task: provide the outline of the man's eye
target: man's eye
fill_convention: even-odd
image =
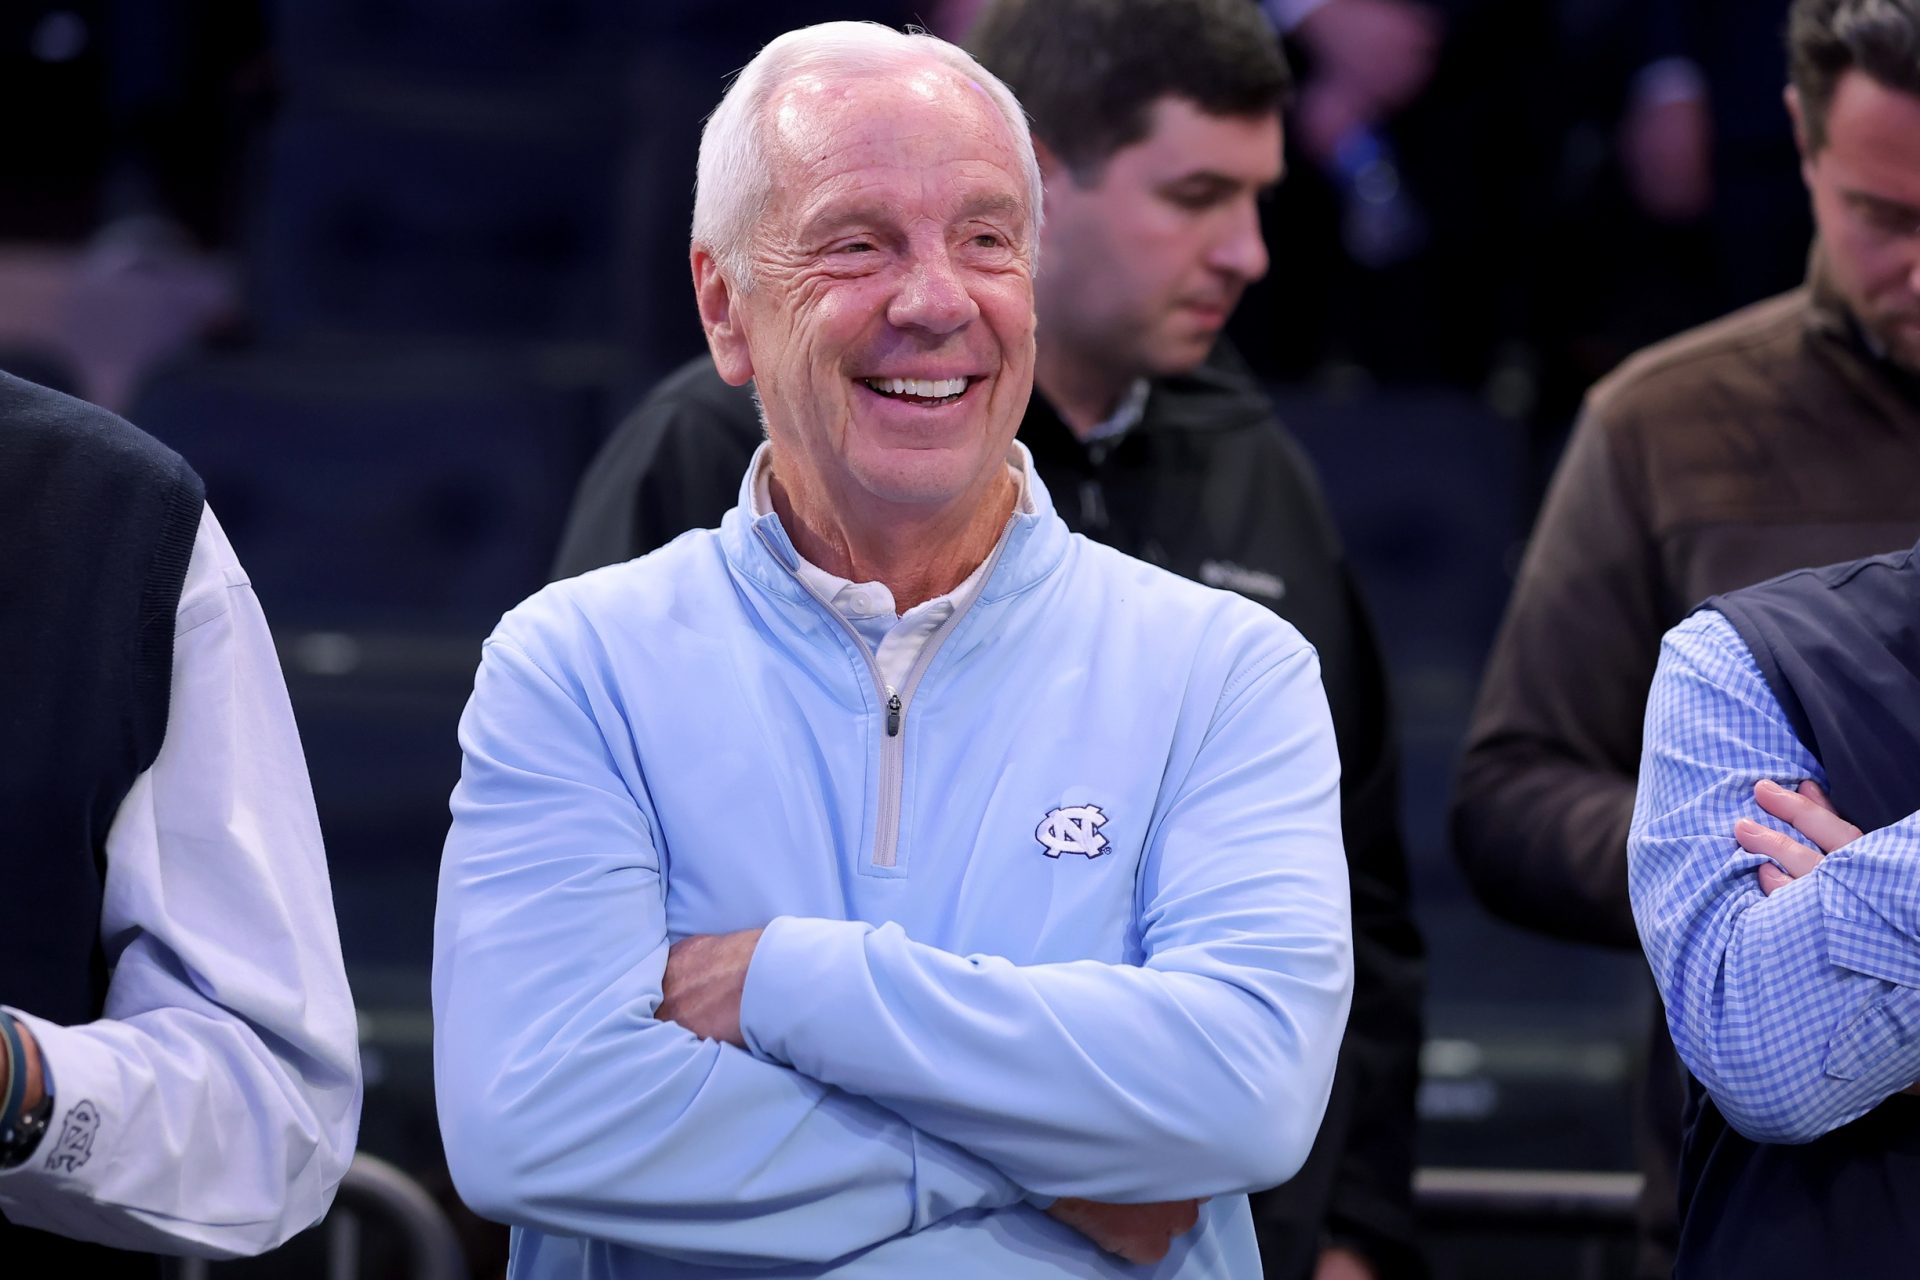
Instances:
[[[1889,237],[1904,237],[1920,234],[1920,211],[1906,205],[1862,196],[1852,196],[1847,202],[1857,220],[1863,227],[1877,235]]]
[[[1876,204],[1865,208],[1866,220],[1875,230],[1888,235],[1908,235],[1920,230],[1920,214],[1908,209]]]
[[[1004,242],[998,234],[992,233],[979,233],[972,238],[973,244],[979,248],[998,248],[1003,246]]]
[[[865,253],[875,251],[875,247],[871,242],[863,241],[854,241],[839,246],[836,252],[843,253]]]
[[[1212,209],[1225,201],[1227,194],[1212,186],[1202,188],[1177,188],[1167,192],[1166,197],[1175,207],[1194,212],[1202,212]]]

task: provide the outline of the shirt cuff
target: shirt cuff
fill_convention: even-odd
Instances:
[[[765,927],[751,960],[742,993],[740,1023],[743,1041],[755,1056],[807,1073],[805,1065],[792,1062],[800,1032],[808,1027],[831,1038],[836,1001],[834,995],[850,968],[864,963],[860,953],[873,927],[863,922],[778,916]],[[915,1129],[913,1133],[913,1231],[918,1231],[957,1212],[1025,1202],[1043,1210],[1054,1198],[1029,1195],[992,1165],[961,1148]]]
[[[72,1212],[91,1202],[95,1171],[113,1162],[102,1141],[110,1140],[108,1116],[119,1115],[120,1090],[113,1064],[102,1062],[96,1048],[75,1031],[7,1006],[21,1027],[33,1035],[54,1100],[47,1128],[33,1154],[15,1168],[0,1171],[0,1206],[15,1223],[75,1233],[90,1214]]]
[[[1833,965],[1906,988],[1920,988],[1920,946],[1886,917],[1873,900],[1854,891],[1836,866],[1818,868],[1827,874],[1817,875],[1829,958]]]
[[[872,927],[864,922],[801,917],[777,917],[765,927],[755,949],[743,987],[740,1017],[742,1037],[750,1051],[765,1060],[806,1069],[793,1059],[794,1037],[803,1027],[833,1022],[833,993],[849,966],[862,963],[858,953]]]
[[[1024,1201],[1041,1210],[1053,1202],[1053,1197],[1036,1197],[1025,1192],[992,1165],[958,1147],[914,1130],[913,1149],[913,1178],[914,1200],[911,1230],[917,1232],[956,1213],[972,1210],[1001,1208]]]

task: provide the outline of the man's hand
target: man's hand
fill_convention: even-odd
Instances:
[[[719,1040],[745,1049],[740,1026],[741,1000],[747,971],[762,931],[758,928],[721,935],[692,935],[672,944],[663,978],[663,998],[654,1015],[658,1020],[675,1022],[701,1038]]]
[[[1811,780],[1801,782],[1796,791],[1790,791],[1765,778],[1754,785],[1756,801],[1765,812],[1784,821],[1818,846],[1817,850],[1749,819],[1737,820],[1733,835],[1742,849],[1774,860],[1760,866],[1756,872],[1763,894],[1768,894],[1813,870],[1829,854],[1863,835],[1860,829],[1837,815],[1824,791]]]
[[[1053,1203],[1046,1212],[1084,1235],[1102,1249],[1135,1264],[1156,1263],[1165,1257],[1173,1238],[1195,1227],[1201,1201],[1196,1199],[1139,1204],[1112,1204],[1064,1196]]]
[[[1839,817],[1823,790],[1811,780],[1803,780],[1795,791],[1788,791],[1767,779],[1755,784],[1755,798],[1764,811],[1788,823],[1819,846],[1819,852],[1746,818],[1735,822],[1735,838],[1743,849],[1775,859],[1781,865],[1764,864],[1756,871],[1764,895],[1813,870],[1827,855],[1861,837],[1861,829]],[[1920,1081],[1901,1091],[1920,1096]]]

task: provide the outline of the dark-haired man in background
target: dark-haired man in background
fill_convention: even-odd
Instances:
[[[1646,702],[1663,634],[1702,599],[1791,570],[1910,546],[1920,528],[1920,264],[1920,0],[1798,0],[1790,14],[1788,103],[1819,235],[1805,286],[1645,351],[1592,390],[1539,518],[1474,714],[1452,816],[1457,853],[1481,900],[1503,918],[1559,937],[1620,948],[1638,946],[1628,895],[1626,852]],[[1665,1274],[1673,1237],[1672,1180],[1678,1145],[1679,1081],[1664,1028],[1656,1027],[1648,1086],[1644,1275]]]
[[[1385,678],[1371,630],[1308,464],[1220,333],[1245,287],[1268,270],[1256,198],[1282,176],[1281,108],[1291,81],[1273,34],[1245,0],[1018,0],[988,6],[967,44],[1029,110],[1047,189],[1035,308],[1039,318],[1035,392],[1018,434],[1069,527],[1135,556],[1269,605],[1318,648],[1342,760],[1342,819],[1353,897],[1356,994],[1326,1120],[1304,1171],[1254,1202],[1265,1273],[1272,1278],[1418,1275],[1410,1202],[1414,1094],[1421,1029],[1421,947],[1410,916]],[[555,573],[564,577],[650,551],[688,529],[713,525],[735,500],[739,476],[764,436],[748,389],[727,387],[704,356],[669,377],[616,433],[582,483]]]

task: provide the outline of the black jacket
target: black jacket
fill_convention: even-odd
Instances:
[[[1081,444],[1036,391],[1019,432],[1062,518],[1077,532],[1193,579],[1240,591],[1291,621],[1318,650],[1342,760],[1342,819],[1353,898],[1356,989],[1327,1115],[1307,1164],[1292,1181],[1253,1200],[1266,1276],[1293,1279],[1310,1275],[1322,1244],[1344,1242],[1373,1257],[1385,1276],[1419,1275],[1410,1190],[1423,978],[1421,944],[1413,923],[1398,815],[1397,761],[1383,668],[1373,633],[1309,465],[1234,352],[1222,345],[1205,367],[1152,385],[1142,421],[1111,446]],[[715,525],[736,499],[741,476],[763,433],[749,392],[726,386],[705,357],[676,370],[618,429],[585,475],[554,572],[565,577],[647,552],[688,529]]]

